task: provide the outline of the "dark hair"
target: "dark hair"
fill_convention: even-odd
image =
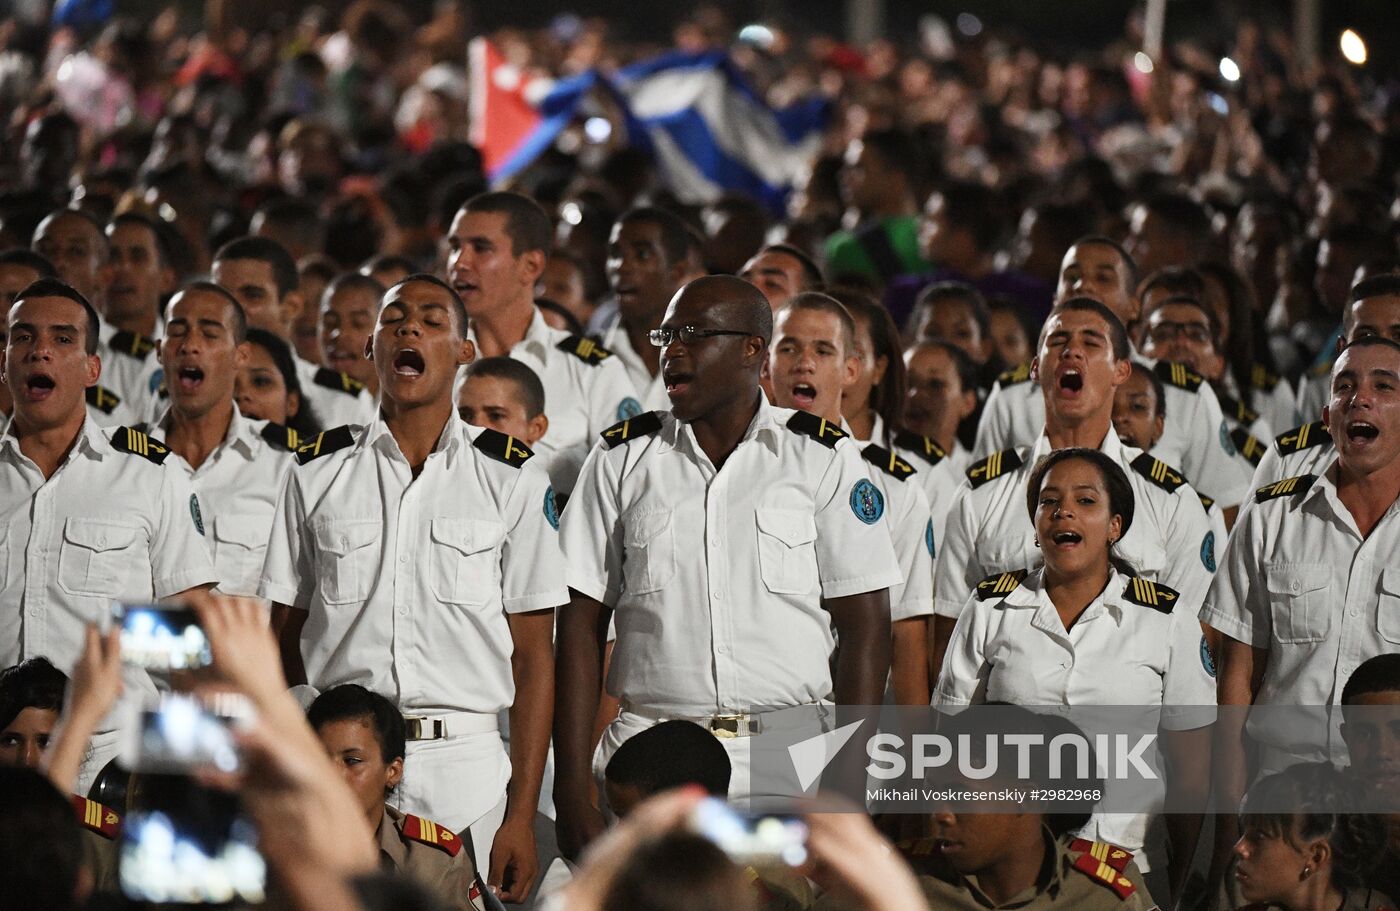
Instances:
[[[585,327],[575,314],[570,311],[561,304],[549,298],[543,297],[535,297],[534,302],[535,307],[542,311],[556,315],[565,321],[569,333],[573,335],[586,335]]]
[[[39,278],[58,278],[58,272],[48,258],[34,250],[22,247],[15,247],[0,252],[0,266],[15,265],[35,271]]]
[[[1112,349],[1115,360],[1127,360],[1131,355],[1131,347],[1126,329],[1120,319],[1104,304],[1091,298],[1081,297],[1073,297],[1058,304],[1052,309],[1051,316],[1064,312],[1085,312],[1095,314],[1106,322]],[[1048,318],[1037,341],[1037,351],[1043,343],[1050,323]]]
[[[464,303],[458,293],[447,283],[436,276],[426,273],[418,272],[409,275],[392,285],[384,292],[381,305],[387,302],[395,290],[412,283],[424,283],[432,285],[444,291],[449,295],[452,310],[456,319],[459,338],[466,339],[468,334],[468,316]]]
[[[32,708],[60,712],[69,678],[45,657],[34,657],[0,671],[0,729],[8,727],[25,708]]]
[[[1205,207],[1188,196],[1178,192],[1160,192],[1148,196],[1141,204],[1150,212],[1156,215],[1170,228],[1180,234],[1188,237],[1193,244],[1198,245],[1208,242],[1211,235],[1210,217]]]
[[[550,219],[543,209],[530,197],[510,191],[493,191],[474,196],[461,206],[460,212],[501,214],[506,216],[505,233],[510,237],[512,247],[511,254],[515,257],[534,251],[548,251],[551,246],[552,236]]]
[[[1254,826],[1269,836],[1281,838],[1297,848],[1301,843],[1321,839],[1330,844],[1333,859],[1332,884],[1343,889],[1362,885],[1384,856],[1387,834],[1383,816],[1365,812],[1359,781],[1325,762],[1295,764],[1257,781],[1246,793],[1240,812],[1241,827]]]
[[[296,414],[288,417],[287,424],[302,439],[313,437],[323,429],[319,418],[301,386],[293,358],[292,350],[285,340],[270,331],[250,326],[246,333],[246,341],[267,351],[282,378],[288,395],[295,393],[299,398],[300,404]]]
[[[408,257],[397,254],[377,254],[364,261],[358,269],[358,273],[364,276],[372,278],[374,272],[383,269],[397,269],[402,270],[411,275],[421,271],[419,265]]]
[[[615,224],[620,226],[632,223],[648,223],[657,227],[663,252],[666,258],[667,266],[672,266],[685,260],[690,244],[687,227],[684,221],[674,214],[661,208],[648,206],[630,209],[618,217]]]
[[[913,140],[905,131],[888,128],[866,132],[860,139],[863,146],[875,150],[884,164],[904,177],[913,190],[918,170],[918,161]]]
[[[134,226],[144,228],[151,234],[160,265],[171,268],[175,259],[175,255],[168,229],[162,222],[141,213],[132,211],[119,214],[111,219],[106,230],[111,231],[123,226]]]
[[[994,247],[1002,234],[1004,226],[1001,214],[1001,199],[997,192],[981,184],[968,181],[949,181],[933,192],[942,197],[944,214],[951,225],[969,232],[977,249],[986,252]]]
[[[360,290],[371,294],[376,302],[376,306],[387,290],[383,284],[365,272],[343,272],[331,279],[322,293],[321,301],[308,303],[313,303],[318,306],[324,302],[328,302],[333,295],[343,290]]]
[[[1127,282],[1127,288],[1131,292],[1136,288],[1139,277],[1138,268],[1135,260],[1122,244],[1104,235],[1092,234],[1077,239],[1070,246],[1096,245],[1108,247],[1116,253],[1125,267]]]
[[[109,252],[109,241],[106,235],[105,226],[99,218],[86,210],[72,207],[66,207],[53,210],[46,214],[35,228],[33,234],[37,236],[39,226],[50,220],[56,221],[61,218],[74,217],[85,222],[94,229],[100,239],[101,251],[105,259]]]
[[[176,295],[192,292],[199,292],[212,294],[221,298],[232,313],[232,334],[236,344],[240,344],[247,340],[249,331],[245,310],[238,300],[229,290],[214,282],[206,280],[196,280],[187,283],[177,291]]]
[[[698,784],[713,796],[724,798],[728,792],[731,774],[731,764],[725,749],[713,735],[692,721],[672,720],[651,727],[624,741],[613,754],[605,768],[605,779],[615,784],[635,786],[646,796],[687,784]]]
[[[918,339],[906,347],[906,352],[911,352],[921,348],[933,348],[943,351],[952,361],[964,393],[978,391],[978,367],[961,347],[944,339]]]
[[[0,804],[5,810],[0,816],[0,907],[16,908],[25,907],[61,911],[79,907],[75,892],[85,860],[81,831],[70,803],[45,777],[35,770],[21,767],[0,767]]]
[[[781,307],[775,317],[780,317],[786,312],[804,311],[829,314],[837,319],[842,344],[847,358],[855,356],[855,335],[856,329],[852,315],[843,304],[830,295],[815,291],[804,291],[794,295]]]
[[[81,293],[58,278],[43,277],[26,286],[15,298],[14,306],[27,299],[50,298],[60,298],[69,300],[80,305],[84,311],[84,348],[88,355],[96,354],[99,340],[100,322],[97,312]]]
[[[887,439],[879,442],[888,445],[901,424],[903,404],[906,391],[906,380],[898,330],[888,310],[864,293],[843,289],[833,289],[830,294],[844,305],[854,320],[864,320],[871,336],[875,357],[886,356],[888,364],[883,381],[872,389],[870,405],[883,420]]]
[[[290,234],[310,251],[321,252],[324,246],[325,234],[325,225],[315,205],[303,199],[292,197],[271,200],[261,205],[254,215],[262,214],[264,224],[273,225]]]
[[[1203,314],[1206,319],[1214,344],[1218,349],[1221,332],[1221,326],[1217,316],[1203,300],[1194,296],[1179,294],[1174,294],[1158,301],[1149,309],[1145,308],[1142,314],[1142,323],[1145,328],[1150,316],[1167,305],[1181,305],[1193,307]],[[1250,388],[1246,385],[1243,389]]]
[[[601,906],[639,911],[754,911],[757,907],[757,892],[741,869],[713,842],[697,834],[676,831],[639,845],[623,863]]]
[[[325,691],[316,698],[307,710],[307,719],[312,728],[317,730],[329,723],[347,720],[367,720],[379,746],[382,759],[386,764],[406,756],[406,726],[402,713],[389,699],[358,684],[342,684]]]
[[[1388,273],[1368,277],[1355,284],[1351,291],[1351,302],[1357,302],[1371,297],[1394,296],[1400,296],[1400,274]],[[3,261],[3,254],[0,254],[0,261]]]
[[[1155,416],[1166,417],[1166,401],[1164,384],[1156,372],[1138,361],[1133,361],[1131,367],[1132,375],[1145,378],[1152,389],[1156,403]]]
[[[1098,450],[1081,447],[1072,447],[1051,452],[1037,462],[1027,483],[1026,504],[1033,525],[1043,483],[1050,470],[1060,463],[1073,460],[1087,462],[1099,471],[1108,495],[1109,514],[1121,517],[1119,540],[1129,532],[1135,514],[1135,496],[1130,482],[1126,474],[1116,461]],[[1110,543],[1110,563],[1123,575],[1135,575],[1137,571],[1115,555]]]
[[[287,251],[277,242],[267,238],[248,235],[231,240],[218,249],[213,258],[213,262],[236,260],[253,260],[265,263],[271,268],[277,288],[279,298],[296,291],[299,287],[300,278],[295,262]]]
[[[1243,394],[1253,386],[1253,366],[1256,362],[1254,318],[1254,290],[1240,272],[1228,264],[1216,261],[1205,261],[1198,264],[1197,268],[1203,277],[1213,279],[1220,284],[1225,293],[1230,325],[1227,337],[1223,326],[1216,333],[1221,354],[1225,357],[1227,369],[1234,378],[1238,389]]]
[[[801,290],[818,290],[823,282],[823,277],[820,269],[814,259],[808,254],[793,244],[787,243],[776,243],[763,246],[755,256],[767,253],[777,253],[791,257],[799,262],[803,275],[803,286]]]
[[[1387,692],[1400,692],[1400,653],[1389,653],[1375,656],[1366,660],[1353,671],[1344,686],[1341,701],[1342,706],[1352,704],[1363,695]]]
[[[957,281],[942,281],[928,286],[919,292],[914,308],[909,319],[907,333],[912,331],[929,314],[943,301],[957,301],[965,304],[984,339],[990,336],[990,310],[982,293],[972,285]]]
[[[514,384],[520,402],[524,407],[527,417],[532,418],[544,413],[546,401],[544,387],[538,374],[526,364],[511,357],[497,356],[475,361],[466,368],[464,376],[466,380],[475,377],[503,379]]]
[[[1154,272],[1143,281],[1138,291],[1140,297],[1145,298],[1151,291],[1160,289],[1173,296],[1185,296],[1199,299],[1203,298],[1207,290],[1202,274],[1193,267],[1180,265],[1163,267]]]
[[[1390,350],[1394,353],[1400,354],[1400,343],[1384,336],[1364,336],[1346,343],[1336,360],[1340,360],[1341,354],[1356,348],[1373,347],[1380,347]],[[1336,368],[1334,363],[1333,373],[1335,373]]]

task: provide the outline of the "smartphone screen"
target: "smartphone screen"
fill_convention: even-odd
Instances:
[[[251,717],[251,707],[244,697],[228,693],[200,699],[184,694],[164,694],[154,707],[143,711],[133,739],[128,739],[124,765],[139,772],[170,773],[189,773],[201,768],[212,768],[226,773],[239,770],[239,758],[233,733],[236,726]]]
[[[193,610],[187,607],[150,604],[116,604],[113,608],[113,618],[121,626],[120,645],[123,661],[151,670],[180,670],[207,667],[212,661],[209,644]]]
[[[749,815],[738,812],[719,799],[707,798],[698,804],[691,817],[691,830],[714,843],[734,861],[744,864],[781,863],[790,866],[799,866],[807,860],[808,827],[800,817],[784,815]]]
[[[160,904],[192,904],[259,903],[265,899],[266,865],[258,850],[254,826],[241,813],[236,795],[203,787],[187,775],[140,775],[130,810],[124,820],[120,846],[119,877],[123,894],[132,899]]]

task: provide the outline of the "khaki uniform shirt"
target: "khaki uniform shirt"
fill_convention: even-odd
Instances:
[[[446,829],[420,817],[403,814],[386,805],[376,836],[381,866],[386,870],[404,875],[432,892],[446,909],[457,911],[484,911],[485,886],[481,881],[472,859],[473,853],[460,837]]]

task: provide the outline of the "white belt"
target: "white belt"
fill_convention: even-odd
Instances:
[[[493,732],[498,730],[498,717],[495,713],[489,714],[469,712],[453,712],[429,716],[415,715],[405,715],[406,729],[406,740],[411,741],[437,740],[462,735]]]

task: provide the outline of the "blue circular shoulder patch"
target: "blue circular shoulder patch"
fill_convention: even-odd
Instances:
[[[551,527],[557,531],[559,527],[559,514],[555,492],[552,486],[547,488],[544,496],[543,509],[544,514]]]
[[[1217,674],[1217,670],[1215,662],[1208,645],[1205,635],[1201,636],[1199,649],[1200,657],[1204,669],[1211,678],[1216,678]]]
[[[160,389],[164,380],[164,375],[163,368],[158,367],[151,375],[148,381],[148,390],[150,394],[155,395]]]
[[[928,551],[931,557],[935,555],[935,539],[931,518],[927,523],[925,535],[925,543]]]
[[[884,497],[878,488],[868,479],[861,479],[853,486],[850,496],[851,509],[858,519],[868,525],[873,525],[882,517],[884,509]]]
[[[1214,548],[1215,540],[1213,531],[1208,531],[1203,539],[1200,552],[1200,557],[1203,564],[1207,570],[1213,573],[1216,571],[1217,566],[1214,553]]]
[[[1226,421],[1222,419],[1219,429],[1219,436],[1221,445],[1227,454],[1232,456],[1236,454],[1236,449],[1230,435],[1229,429]]]
[[[189,508],[193,523],[198,533],[202,536],[206,533],[202,521],[202,514],[196,493],[191,493],[189,500]]]
[[[620,421],[635,418],[643,412],[642,406],[638,400],[632,397],[626,397],[620,403],[617,410],[617,419]]]

